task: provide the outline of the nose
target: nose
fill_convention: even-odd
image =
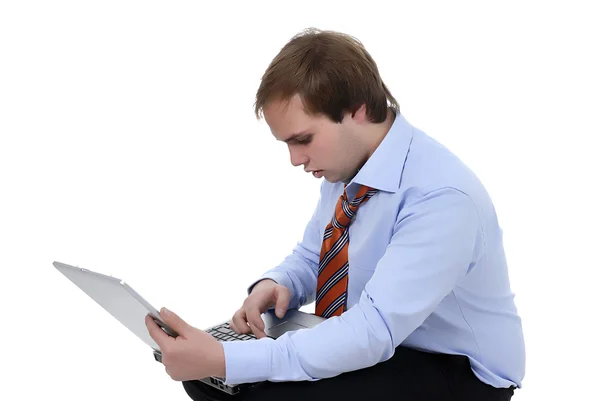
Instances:
[[[291,164],[296,167],[304,164],[308,164],[309,159],[307,155],[303,154],[300,150],[291,146],[289,146],[289,148]]]

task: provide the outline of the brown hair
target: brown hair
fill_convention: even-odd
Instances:
[[[359,40],[349,35],[333,31],[324,31],[314,28],[309,28],[297,34],[286,44],[272,61],[263,76],[256,95],[255,112],[257,119],[261,117],[264,107],[274,100],[288,101],[296,94],[300,94],[306,113],[313,115],[324,114],[335,122],[341,122],[345,112],[354,113],[362,104],[366,105],[368,119],[375,124],[385,121],[389,106],[399,114],[398,103],[382,81],[376,63]]]

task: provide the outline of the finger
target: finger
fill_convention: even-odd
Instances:
[[[239,319],[236,317],[240,314],[240,310],[236,311],[229,322],[229,325],[232,330],[239,334],[241,334],[241,330],[238,327],[239,323]],[[236,323],[237,320],[237,325]]]
[[[276,306],[276,314],[280,319],[283,318],[288,308],[290,297],[290,292],[285,288],[280,286],[276,288],[276,303],[275,308]]]
[[[154,321],[150,315],[145,316],[145,323],[149,333],[150,337],[155,341],[159,348],[163,349],[169,337]]]
[[[246,315],[249,325],[256,337],[261,338],[266,336],[264,332],[264,322],[261,317],[261,314],[258,308],[251,308],[246,311]]]
[[[238,334],[241,334],[240,330],[238,330],[233,321],[233,317],[228,323],[229,324],[229,328]]]
[[[164,322],[178,334],[180,335],[184,335],[189,332],[192,327],[187,323],[180,317],[175,313],[163,307],[160,312],[160,315]]]
[[[258,307],[248,307],[250,308],[246,308],[246,319],[250,325],[254,325],[254,326],[262,331],[263,329],[264,331],[264,322],[261,317],[261,312]]]
[[[245,310],[242,308],[235,313],[232,319],[230,326],[236,333],[241,334],[248,334],[251,330],[246,321]]]
[[[266,337],[266,335],[264,331],[256,327],[254,324],[250,323],[249,323],[252,333],[259,339],[265,337]]]

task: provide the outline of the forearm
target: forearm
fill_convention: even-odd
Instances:
[[[393,355],[394,345],[384,322],[366,298],[341,317],[333,317],[311,329],[305,329],[287,333],[275,340],[269,338],[253,341],[223,343],[226,359],[226,381],[231,384],[262,381],[309,381],[336,376],[341,373],[360,369],[388,359]]]

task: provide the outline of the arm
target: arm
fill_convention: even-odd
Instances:
[[[248,294],[250,294],[255,285],[260,281],[266,279],[270,279],[288,288],[290,292],[290,301],[288,307],[290,309],[297,309],[302,306],[310,303],[314,301],[317,282],[318,267],[322,240],[320,236],[320,223],[317,218],[322,202],[322,189],[324,184],[322,184],[319,200],[312,217],[308,223],[305,229],[302,241],[296,245],[291,254],[285,258],[283,262],[278,266],[266,272],[261,278],[250,285],[248,289]]]
[[[276,381],[314,380],[328,377],[374,365],[391,357],[396,347],[427,318],[443,298],[451,292],[460,278],[466,274],[473,256],[480,225],[477,211],[471,200],[460,191],[450,188],[442,188],[428,193],[400,210],[393,235],[385,254],[378,263],[374,274],[366,286],[358,303],[340,316],[330,318],[314,328],[288,333],[275,340],[269,338],[253,341],[224,343],[227,383],[235,383],[267,380]]]

